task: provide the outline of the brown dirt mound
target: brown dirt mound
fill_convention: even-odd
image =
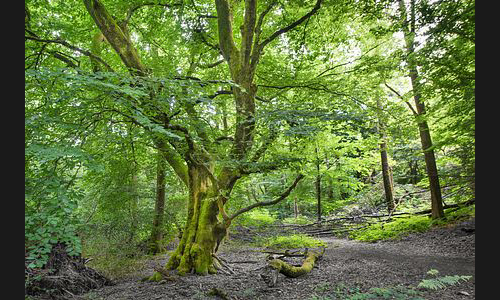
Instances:
[[[26,281],[25,288],[25,294],[32,296],[36,296],[37,299],[68,299],[68,297],[84,293],[92,289],[99,288],[108,285],[112,285],[111,281],[96,271],[85,266],[85,259],[80,256],[71,256],[67,253],[65,244],[58,243],[53,247],[46,265],[41,269],[32,269],[25,266],[25,277]]]

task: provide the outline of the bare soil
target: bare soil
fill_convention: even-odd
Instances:
[[[120,299],[147,300],[162,299],[300,299],[349,299],[357,295],[360,300],[363,292],[366,299],[475,299],[475,220],[471,219],[449,227],[436,228],[426,233],[413,234],[398,240],[373,243],[365,243],[336,237],[322,237],[329,245],[321,259],[310,273],[295,279],[287,278],[280,274],[277,284],[272,288],[268,284],[265,271],[267,253],[261,253],[262,248],[251,247],[247,242],[250,238],[251,232],[233,233],[230,241],[221,246],[218,255],[229,263],[235,274],[220,274],[206,276],[188,275],[157,283],[149,282],[139,282],[141,278],[152,274],[155,266],[162,267],[166,262],[169,255],[162,255],[148,261],[144,268],[126,278],[118,280],[113,284],[71,299]],[[418,283],[431,276],[425,273],[432,269],[439,270],[439,276],[454,275],[471,275],[471,279],[452,286],[434,291],[429,291],[417,288]],[[374,296],[372,288],[384,288],[393,294]],[[370,298],[366,293],[372,293]]]

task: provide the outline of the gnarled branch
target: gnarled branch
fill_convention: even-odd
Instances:
[[[291,186],[287,188],[287,190],[280,195],[280,196],[273,200],[269,201],[264,201],[255,203],[238,211],[232,215],[231,215],[230,219],[232,220],[238,216],[255,208],[259,207],[272,205],[276,204],[285,199],[286,199],[291,192],[297,185],[299,181],[305,177],[303,174],[299,174],[295,179]]]

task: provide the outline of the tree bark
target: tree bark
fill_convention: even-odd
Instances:
[[[120,57],[122,61],[133,75],[137,75],[142,76],[146,75],[146,69],[140,59],[136,49],[133,45],[126,29],[119,26],[117,22],[107,11],[101,1],[97,0],[83,0],[87,10],[106,39]]]
[[[407,59],[409,70],[409,75],[412,87],[414,100],[417,114],[416,118],[418,125],[419,133],[425,160],[431,195],[431,206],[433,219],[444,217],[444,213],[442,199],[441,191],[435,157],[429,127],[425,119],[426,113],[425,104],[421,98],[421,94],[417,66],[414,57],[415,53],[414,49],[415,27],[415,5],[414,0],[410,1],[410,18],[408,21],[406,7],[403,0],[399,0],[399,9],[401,14],[402,26],[406,45]]]
[[[381,140],[380,145],[379,143],[380,149],[383,182],[387,208],[389,213],[393,211],[395,207],[393,191],[393,186],[392,173],[389,165],[387,151],[387,138],[385,132],[385,125],[382,119],[381,113],[383,108],[381,103],[380,98],[377,98],[377,104],[379,113],[378,116],[378,127]]]
[[[150,245],[149,250],[150,254],[155,254],[161,252],[162,248],[163,231],[164,217],[165,195],[165,161],[161,152],[161,149],[158,149],[157,166],[157,179],[156,192],[155,211],[151,235],[150,241]]]
[[[317,219],[319,223],[321,220],[321,216],[322,212],[321,207],[321,182],[320,165],[320,161],[318,152],[318,148],[316,145],[315,149],[316,157],[316,172],[317,170],[315,185],[316,190],[317,206]]]
[[[386,201],[388,212],[391,213],[394,209],[395,206],[393,192],[393,184],[391,178],[392,174],[391,174],[389,165],[388,161],[387,150],[387,146],[384,140],[380,145],[381,161],[382,167],[382,171],[384,187]]]
[[[177,248],[170,258],[166,265],[166,269],[176,269],[180,275],[193,271],[197,274],[203,275],[216,272],[213,263],[212,255],[217,242],[217,237],[221,236],[221,225],[224,226],[217,218],[219,211],[216,197],[212,189],[213,187],[210,177],[205,168],[198,165],[191,164],[188,168],[189,176],[189,191],[188,214],[182,237]]]

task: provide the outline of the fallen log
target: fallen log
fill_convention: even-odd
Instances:
[[[325,248],[322,248],[322,252],[312,251],[306,251],[305,257],[306,257],[304,261],[300,267],[294,266],[287,263],[280,259],[273,259],[268,262],[268,264],[271,268],[284,275],[291,278],[295,278],[311,272],[317,260],[323,255]]]

